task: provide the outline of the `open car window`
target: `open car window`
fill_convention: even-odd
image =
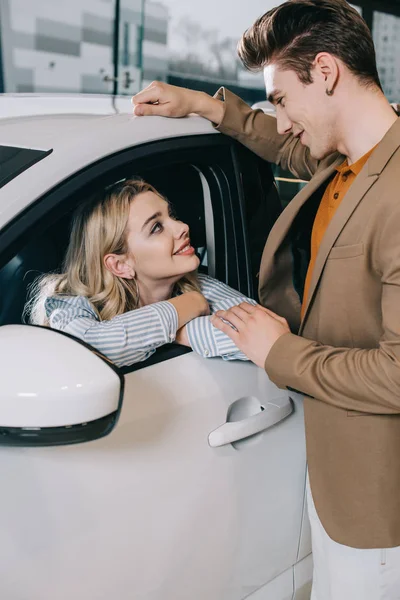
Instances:
[[[139,177],[150,183],[170,201],[177,217],[189,225],[192,244],[201,260],[199,271],[212,276],[251,297],[256,293],[258,265],[267,234],[277,215],[273,209],[276,192],[270,167],[266,170],[265,177],[261,177],[256,157],[227,138],[213,135],[160,141],[137,147],[109,156],[76,174],[30,205],[0,236],[0,288],[9,290],[7,294],[0,298],[0,325],[21,323],[31,284],[42,274],[60,272],[70,236],[71,218],[75,208],[88,200],[97,191],[122,180]],[[167,360],[175,349],[160,351],[154,361]],[[145,361],[136,369],[146,366]],[[179,353],[187,351],[180,347]]]
[[[51,154],[52,150],[42,150],[1,145],[0,148],[0,187],[2,187],[21,173],[50,154]]]
[[[0,325],[23,322],[24,305],[28,299],[30,287],[38,277],[47,273],[61,272],[70,236],[73,214],[77,206],[90,200],[93,193],[104,189],[104,182],[94,180],[86,187],[73,194],[66,203],[67,211],[41,232],[37,232],[0,270],[0,286],[8,291],[7,295],[0,300]],[[212,244],[213,240],[207,239],[207,221],[210,217],[205,209],[203,188],[199,172],[190,164],[171,165],[166,169],[161,167],[137,171],[130,163],[124,167],[124,179],[134,179],[139,178],[149,182],[168,199],[176,216],[190,226],[191,240],[201,261],[199,271],[210,274],[209,263],[209,255],[213,256]],[[106,183],[112,184],[114,177],[112,173]]]

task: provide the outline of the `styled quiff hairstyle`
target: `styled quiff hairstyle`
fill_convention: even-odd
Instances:
[[[238,46],[238,54],[245,67],[253,71],[260,70],[270,63],[275,62],[282,70],[294,70],[303,84],[309,84],[313,82],[311,74],[315,58],[319,52],[327,52],[340,59],[362,84],[382,89],[377,71],[375,50],[371,33],[366,23],[359,13],[344,0],[290,0],[262,15],[243,35]]]

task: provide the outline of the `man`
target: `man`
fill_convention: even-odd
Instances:
[[[181,116],[194,112],[211,120],[223,132],[232,136],[272,163],[276,162],[310,183],[294,198],[277,221],[267,241],[261,264],[259,292],[263,307],[241,305],[219,315],[236,326],[237,332],[216,317],[213,324],[230,335],[240,349],[262,368],[277,385],[305,393],[304,403],[309,475],[308,504],[312,533],[314,563],[313,600],[400,600],[400,200],[398,190],[400,171],[400,120],[383,95],[378,76],[372,37],[363,19],[343,0],[292,0],[266,13],[242,37],[238,53],[247,68],[264,70],[268,99],[276,105],[276,118],[252,110],[230,92],[221,88],[215,99],[198,92],[155,83],[134,98],[135,113]]]

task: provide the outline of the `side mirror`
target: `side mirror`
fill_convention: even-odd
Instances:
[[[67,335],[49,328],[26,325],[5,325],[0,328],[0,370],[1,374],[0,395],[0,445],[37,446],[63,445],[97,439],[110,433],[117,422],[122,404],[124,385],[124,379],[117,368],[83,343]]]

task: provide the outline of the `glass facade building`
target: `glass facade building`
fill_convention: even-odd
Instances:
[[[50,0],[0,0],[0,24],[3,92],[60,92],[109,93],[114,91],[114,76],[118,76],[117,93],[133,93],[153,78],[165,79],[168,65],[167,50],[168,10],[162,3],[139,0],[70,0],[66,3]],[[119,31],[115,32],[115,20],[118,13]],[[114,46],[118,38],[118,53]]]
[[[262,74],[254,75],[243,70],[236,56],[236,44],[242,32],[263,12],[278,4],[279,0],[253,0],[247,5],[232,4],[232,0],[219,0],[217,4],[211,0],[136,0],[8,0],[0,0],[0,91],[11,92],[115,93],[131,95],[153,80],[163,80],[212,93],[222,84],[228,86],[250,103],[258,101],[265,97]],[[384,91],[390,101],[400,101],[400,0],[360,0],[355,7],[360,11],[372,30],[376,47],[378,68]]]

